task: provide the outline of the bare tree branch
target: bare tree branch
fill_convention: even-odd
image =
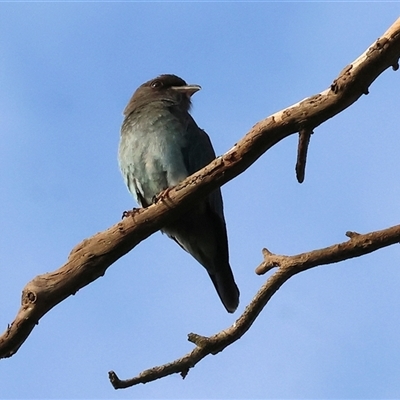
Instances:
[[[23,288],[21,306],[15,319],[0,337],[0,358],[9,357],[16,353],[40,319],[51,309],[65,299],[104,274],[108,267],[161,227],[189,208],[190,205],[243,172],[267,150],[284,138],[305,128],[311,130],[351,105],[363,94],[367,94],[369,86],[384,70],[391,66],[397,70],[400,53],[400,18],[374,44],[350,65],[345,68],[329,88],[259,122],[235,145],[225,154],[172,189],[156,204],[144,209],[138,209],[128,218],[78,244],[71,252],[66,263],[55,271],[37,276]]]
[[[320,265],[329,264],[364,255],[393,244],[400,242],[400,224],[390,228],[366,234],[345,233],[351,238],[346,242],[336,244],[329,247],[291,256],[275,255],[264,249],[265,260],[256,270],[256,274],[262,274],[274,267],[280,267],[277,271],[269,277],[239,318],[229,328],[225,329],[210,337],[205,337],[192,333],[188,335],[188,340],[197,345],[191,352],[172,362],[146,370],[135,377],[127,380],[120,380],[114,371],[109,371],[109,378],[115,389],[126,388],[141,383],[147,383],[175,373],[180,373],[184,378],[190,369],[205,357],[211,354],[215,355],[242,337],[249,329],[262,310],[271,298],[284,283],[295,274]]]

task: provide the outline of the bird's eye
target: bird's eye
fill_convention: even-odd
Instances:
[[[154,88],[158,88],[162,86],[162,82],[159,80],[155,80],[151,83],[151,87]]]

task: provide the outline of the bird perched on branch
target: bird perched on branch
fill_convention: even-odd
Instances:
[[[148,207],[160,192],[177,184],[212,161],[216,157],[208,135],[198,126],[189,113],[191,105],[191,96],[201,88],[197,85],[189,85],[182,79],[174,75],[162,75],[141,85],[135,92],[124,111],[125,118],[122,125],[119,149],[119,164],[126,185],[141,207]],[[178,243],[181,247],[193,256],[207,271],[227,312],[235,312],[239,302],[239,291],[235,282],[229,263],[228,244],[221,192],[219,187],[172,223],[162,228],[163,232]]]

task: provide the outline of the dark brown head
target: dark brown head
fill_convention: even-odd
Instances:
[[[191,104],[191,96],[196,92],[202,88],[198,85],[189,85],[182,79],[175,75],[169,74],[164,74],[143,84],[136,90],[125,109],[124,112],[125,118],[127,116],[138,107],[139,107],[157,100],[171,100],[182,107],[185,111],[189,111]]]

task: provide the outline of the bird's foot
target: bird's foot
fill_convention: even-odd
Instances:
[[[122,218],[120,219],[123,219],[129,217],[133,217],[134,215],[138,210],[138,208],[133,208],[132,210],[124,211],[122,214]]]
[[[153,195],[152,202],[153,204],[157,204],[159,201],[163,201],[167,196],[168,198],[168,194],[172,188],[173,187],[169,187],[165,189],[158,194],[154,196]]]

